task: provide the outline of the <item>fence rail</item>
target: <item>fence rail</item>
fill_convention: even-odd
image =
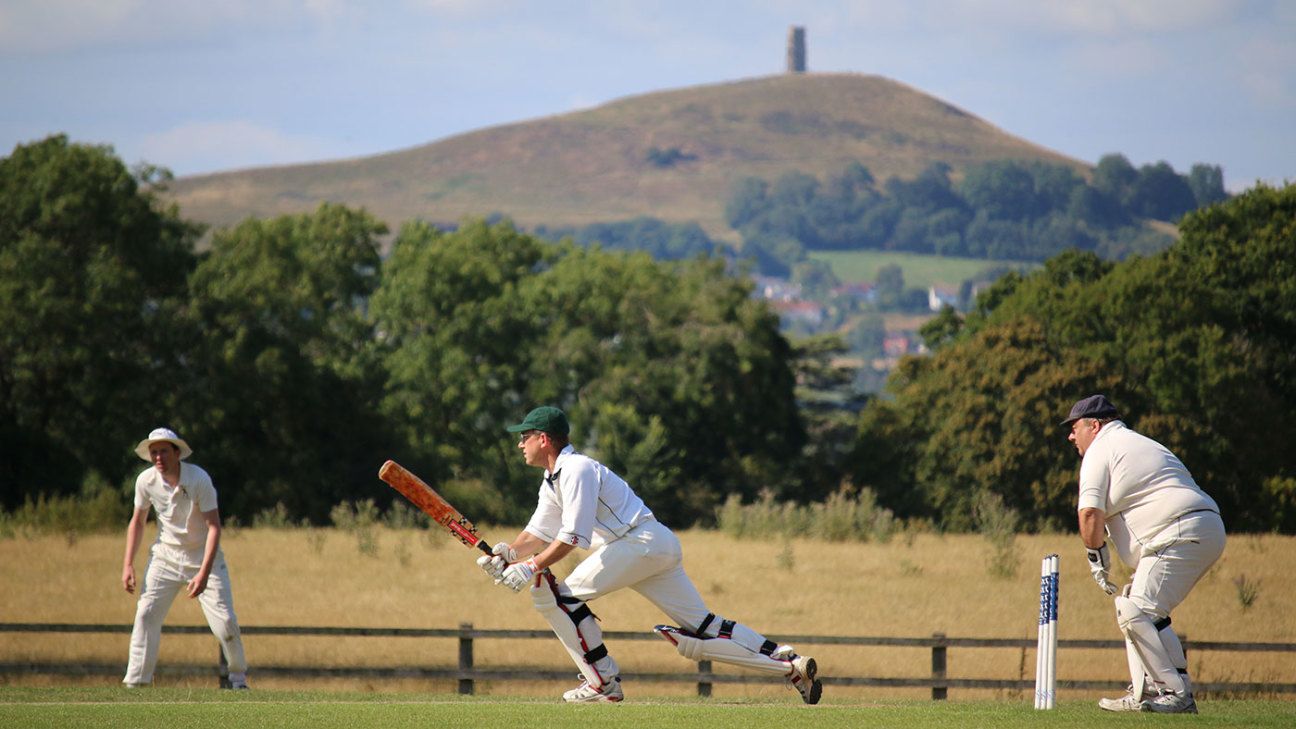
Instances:
[[[568,680],[572,669],[554,670],[483,668],[474,665],[473,648],[475,639],[554,639],[551,630],[479,629],[465,622],[457,628],[322,627],[304,626],[242,626],[243,635],[454,638],[459,646],[456,668],[388,667],[326,667],[255,665],[256,675],[291,677],[457,679],[460,694],[473,694],[475,681],[542,680]],[[794,644],[930,648],[931,670],[928,677],[821,676],[824,685],[912,688],[930,688],[933,700],[947,699],[949,689],[983,689],[1034,690],[1034,680],[948,677],[947,672],[949,648],[1035,648],[1035,639],[949,637],[939,632],[927,637],[892,637],[793,635],[769,636],[777,642]],[[702,661],[696,673],[629,673],[625,676],[647,681],[696,683],[698,696],[709,696],[715,683],[780,683],[783,679],[757,674],[715,674],[709,661]],[[0,675],[122,675],[123,664],[10,662],[0,664]],[[33,633],[130,634],[131,625],[59,623],[0,623],[0,633]],[[1207,693],[1296,694],[1296,683],[1250,682],[1194,682],[1196,691]],[[1296,653],[1296,643],[1267,643],[1219,641],[1190,641],[1184,638],[1184,650]],[[167,665],[167,674],[213,676],[226,685],[224,655],[219,653],[219,666]],[[1121,689],[1128,683],[1125,679],[1115,680],[1059,679],[1058,689]],[[1058,640],[1059,648],[1088,649],[1125,649],[1123,640]],[[627,631],[604,631],[604,637],[615,641],[658,640],[656,634]],[[208,626],[163,626],[163,632],[173,634],[210,634]]]

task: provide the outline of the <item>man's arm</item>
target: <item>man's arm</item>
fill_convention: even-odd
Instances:
[[[1082,542],[1087,549],[1099,549],[1104,545],[1106,536],[1105,527],[1105,512],[1096,508],[1083,508],[1078,511],[1079,531]]]
[[[522,531],[509,546],[518,559],[524,559],[545,549],[549,542],[530,532]]]
[[[538,555],[533,559],[537,571],[550,567],[559,562],[573,550],[575,546],[569,543],[559,542],[552,542]]]
[[[126,592],[133,594],[137,585],[136,575],[133,565],[139,546],[142,541],[145,523],[147,519],[149,508],[148,506],[134,510],[127,528],[125,549],[121,581]]]
[[[1110,556],[1105,541],[1105,512],[1096,508],[1087,507],[1078,510],[1079,530],[1082,541],[1086,549],[1086,556],[1095,582],[1109,595],[1114,594],[1117,588],[1109,580]]]
[[[219,545],[222,528],[218,509],[213,509],[209,511],[202,512],[208,531],[202,564],[197,574],[188,583],[187,597],[195,598],[206,589],[207,583]]]

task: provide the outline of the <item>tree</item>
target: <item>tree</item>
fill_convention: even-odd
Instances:
[[[363,304],[380,281],[377,239],[386,227],[367,213],[324,203],[314,213],[248,221],[213,235],[210,253],[190,277],[189,331],[190,385],[175,404],[179,425],[204,449],[204,466],[220,481],[222,503],[228,512],[247,517],[282,502],[294,514],[325,522],[333,504],[370,495],[379,453],[387,452],[387,428],[375,409],[381,379]]]
[[[1159,254],[1112,265],[1091,253],[1068,251],[1047,261],[1043,269],[1028,276],[1008,274],[983,294],[956,334],[937,324],[942,344],[931,358],[903,360],[888,385],[892,399],[872,401],[861,415],[860,443],[850,462],[852,483],[877,485],[882,502],[900,515],[928,517],[946,528],[965,529],[974,523],[970,493],[994,492],[1037,527],[1058,527],[1074,518],[1075,454],[1056,425],[1070,403],[1087,393],[1104,392],[1116,402],[1128,424],[1172,448],[1217,501],[1231,530],[1296,529],[1286,480],[1296,468],[1296,455],[1269,446],[1287,432],[1296,391],[1296,275],[1289,263],[1296,234],[1296,185],[1278,191],[1263,186],[1223,203],[1191,214],[1181,223],[1182,243]]]
[[[769,204],[767,197],[768,183],[758,178],[749,177],[743,179],[736,184],[725,207],[726,222],[735,230],[741,230],[766,210]]]
[[[727,494],[754,495],[762,485],[790,489],[792,464],[805,438],[793,395],[790,347],[778,332],[778,318],[750,294],[750,283],[726,275],[721,261],[697,260],[665,265],[647,257],[543,243],[502,223],[493,227],[475,221],[450,234],[415,224],[407,225],[396,240],[381,289],[374,296],[372,310],[387,349],[388,384],[382,407],[391,419],[404,424],[402,441],[411,461],[487,520],[524,520],[532,504],[537,474],[523,465],[502,427],[537,403],[561,406],[573,418],[575,443],[626,476],[661,518],[682,525],[708,520]]]
[[[875,278],[878,305],[880,309],[893,309],[897,307],[904,292],[904,279],[902,266],[894,264],[890,264],[879,267]]]
[[[959,192],[971,207],[984,212],[991,219],[1015,221],[1033,217],[1039,212],[1040,204],[1037,196],[1035,179],[1025,166],[1015,161],[1004,160],[981,164],[971,168],[959,186]]]
[[[949,178],[951,167],[942,161],[931,164],[912,181],[906,181],[895,177],[888,179],[885,186],[888,193],[902,206],[925,212],[931,212],[945,208],[957,208],[964,207],[964,202],[954,190]]]
[[[184,372],[173,351],[167,347],[186,276],[194,264],[192,245],[198,229],[179,220],[174,209],[161,205],[154,190],[132,175],[108,147],[74,144],[61,135],[18,147],[0,162],[0,453],[0,482],[6,484],[1,503],[12,508],[27,494],[72,492],[92,473],[113,483],[130,469],[133,442],[170,415],[156,395]]]
[[[1139,178],[1139,172],[1123,154],[1107,154],[1100,159],[1094,170],[1092,183],[1094,188],[1114,201],[1123,208],[1128,207],[1133,199],[1135,185]]]
[[[1130,204],[1136,214],[1154,219],[1175,222],[1184,214],[1194,209],[1197,204],[1193,191],[1186,180],[1172,169],[1169,164],[1163,161],[1153,165],[1146,165],[1140,169],[1138,178],[1134,185]]]
[[[1192,166],[1187,181],[1193,194],[1197,208],[1206,207],[1225,200],[1229,197],[1224,186],[1222,167],[1215,165],[1210,165],[1199,163]]]

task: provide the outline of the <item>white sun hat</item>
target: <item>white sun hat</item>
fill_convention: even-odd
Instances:
[[[165,441],[173,444],[180,449],[180,459],[184,459],[192,454],[192,449],[174,430],[163,427],[159,427],[150,432],[147,438],[141,441],[136,447],[135,453],[142,459],[151,463],[152,459],[149,454],[149,449],[152,444]]]

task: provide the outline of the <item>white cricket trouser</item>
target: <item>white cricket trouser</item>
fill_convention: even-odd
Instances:
[[[1180,641],[1169,619],[1171,613],[1187,596],[1191,590],[1222,554],[1225,546],[1225,531],[1221,517],[1213,512],[1200,510],[1180,517],[1143,547],[1128,590],[1128,602],[1148,617],[1122,616],[1120,595],[1116,600],[1118,621],[1147,621],[1141,629],[1138,622],[1131,622],[1126,637],[1127,659],[1136,696],[1144,684],[1145,675],[1152,678],[1153,688],[1191,692],[1186,659]],[[1146,645],[1138,646],[1139,630]]]
[[[1166,618],[1181,603],[1204,574],[1222,555],[1225,544],[1225,531],[1220,515],[1208,510],[1189,514],[1178,519],[1142,548],[1141,556],[1132,577],[1129,597],[1142,611],[1155,618]]]
[[[682,565],[682,550],[677,537],[668,527],[652,519],[632,528],[625,536],[600,546],[574,569],[565,581],[555,581],[543,576],[533,584],[532,593],[536,608],[544,615],[590,685],[600,687],[619,671],[616,663],[603,647],[601,629],[585,610],[584,603],[623,588],[631,588],[652,602],[687,632],[683,637],[668,638],[687,657],[697,660],[710,659],[787,676],[791,665],[788,658],[771,658],[774,644],[748,626],[712,616]],[[705,650],[710,638],[723,638],[713,650]]]
[[[184,553],[155,543],[146,569],[131,637],[128,668],[123,683],[133,685],[152,683],[158,655],[162,624],[175,598],[185,592],[189,581],[197,574],[199,566],[185,566]],[[234,609],[228,570],[222,553],[217,553],[206,588],[197,598],[212,631],[219,641],[231,674],[243,674],[247,669],[244,649]]]
[[[564,581],[574,597],[587,602],[620,589],[631,588],[652,602],[681,627],[695,631],[709,613],[701,596],[683,569],[681,544],[675,534],[666,526],[654,519],[641,524],[621,538],[603,545],[582,561]]]

